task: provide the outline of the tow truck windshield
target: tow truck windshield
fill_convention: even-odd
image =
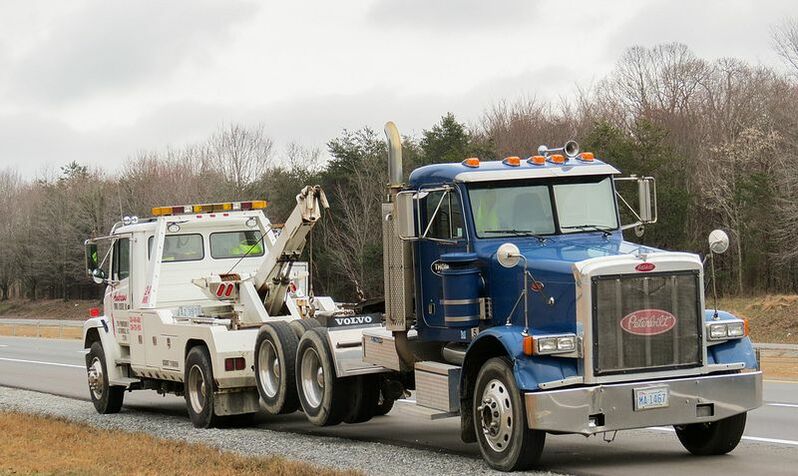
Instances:
[[[469,188],[469,195],[477,237],[486,238],[526,235],[538,238],[545,235],[564,234],[592,231],[608,232],[618,228],[618,219],[611,177],[584,177],[544,183],[538,180],[474,183]]]

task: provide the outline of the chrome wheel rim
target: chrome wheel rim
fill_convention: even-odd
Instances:
[[[512,399],[504,384],[496,379],[489,381],[482,393],[481,402],[477,409],[482,431],[486,441],[492,450],[500,453],[506,450],[510,443],[514,423],[513,418]]]
[[[258,371],[262,389],[265,395],[273,399],[277,394],[280,383],[281,370],[277,353],[273,344],[268,340],[263,340],[260,345],[258,356]]]
[[[190,402],[192,409],[196,414],[200,414],[204,409],[206,398],[207,387],[204,374],[200,366],[195,364],[191,368],[189,372],[188,389]]]
[[[98,357],[94,357],[87,370],[89,387],[93,397],[97,400],[101,400],[104,392],[104,382],[102,364]]]
[[[318,354],[314,348],[309,348],[304,351],[302,358],[301,375],[302,388],[305,399],[312,408],[318,408],[321,404],[325,386],[324,371]]]

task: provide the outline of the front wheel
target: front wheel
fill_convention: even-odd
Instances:
[[[526,413],[520,391],[516,384],[510,361],[503,357],[497,357],[488,360],[481,368],[477,377],[472,406],[473,410],[475,430],[483,459],[493,468],[502,471],[512,471],[528,469],[539,460],[544,446],[546,433],[544,431],[528,429],[526,425]]]
[[[110,414],[119,412],[123,404],[125,387],[121,386],[111,386],[108,379],[107,366],[104,350],[100,342],[93,342],[86,357],[87,375],[91,399],[97,412],[101,414]]]
[[[677,436],[684,447],[692,454],[701,456],[726,454],[735,448],[741,440],[746,424],[746,412],[713,422],[674,426]]]

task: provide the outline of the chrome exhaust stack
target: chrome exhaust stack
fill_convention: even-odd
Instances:
[[[402,156],[402,151],[401,138],[397,127],[394,122],[390,121],[384,125],[384,130],[388,143],[388,156],[389,188],[395,191],[403,185]]]

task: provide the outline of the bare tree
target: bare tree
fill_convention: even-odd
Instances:
[[[267,169],[272,165],[273,141],[266,136],[262,126],[249,129],[237,124],[232,124],[216,132],[208,142],[207,151],[211,160],[212,165],[218,167],[229,181],[233,183],[239,192],[254,181]]]
[[[774,47],[777,53],[782,57],[786,64],[792,68],[794,74],[798,75],[798,18],[790,18],[785,20],[773,29],[772,34]]]

